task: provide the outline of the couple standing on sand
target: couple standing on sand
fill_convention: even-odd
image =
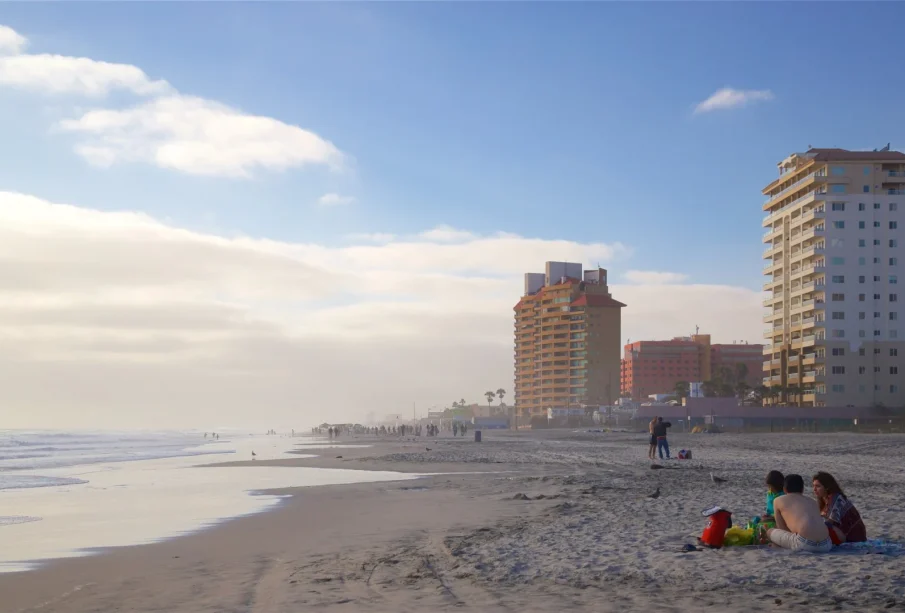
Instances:
[[[867,540],[866,528],[860,515],[831,474],[819,471],[813,478],[813,489],[817,501],[804,496],[804,480],[801,475],[794,474],[783,476],[777,471],[772,471],[766,480],[770,491],[767,498],[768,512],[772,509],[777,527],[767,530],[767,536],[773,544],[790,550],[822,553],[830,551],[833,546],[846,542],[862,542]],[[774,492],[778,485],[776,476],[782,477],[782,492]]]
[[[664,458],[664,449],[665,451],[665,459],[670,459],[670,453],[667,438],[667,428],[671,427],[671,422],[664,422],[662,417],[656,417],[649,423],[649,432],[650,436],[649,447],[649,459],[654,460],[656,456],[655,453],[659,450],[659,456],[662,461]]]

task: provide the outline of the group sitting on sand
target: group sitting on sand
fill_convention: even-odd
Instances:
[[[767,521],[775,521],[775,527],[767,529],[767,536],[774,545],[795,551],[828,552],[833,546],[848,542],[863,542],[867,540],[866,527],[859,513],[831,474],[820,471],[812,477],[813,491],[817,501],[804,496],[804,478],[800,475],[794,474],[786,475],[774,470],[767,475],[766,514],[763,519]]]

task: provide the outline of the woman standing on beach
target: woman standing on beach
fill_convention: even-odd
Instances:
[[[813,490],[819,504],[821,515],[825,518],[833,544],[837,545],[847,542],[863,542],[867,540],[866,527],[858,511],[844,493],[836,480],[831,474],[824,472],[819,472],[813,476]]]

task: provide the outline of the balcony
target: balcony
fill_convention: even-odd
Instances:
[[[777,277],[774,276],[773,278],[765,283],[763,287],[763,291],[768,291],[772,290],[772,288],[778,284],[781,284],[783,280],[781,276]]]
[[[825,236],[825,227],[815,226],[802,231],[801,236],[796,238],[796,240],[800,239],[804,240],[815,237],[820,237]]]
[[[825,219],[825,210],[821,207],[817,207],[807,212],[803,213],[800,219],[802,222],[807,221],[814,219]]]
[[[896,196],[901,195],[905,195],[905,190],[901,189],[888,189],[886,193],[888,195],[894,195]]]
[[[768,197],[765,202],[765,206],[772,202],[792,193],[797,189],[799,189],[804,186],[808,182],[820,177],[825,177],[825,174],[818,174],[818,172],[814,172],[804,176],[804,177],[778,192],[769,196]]]
[[[888,171],[884,174],[886,175],[883,181],[887,183],[900,183],[905,182],[905,171]]]
[[[776,228],[771,227],[767,229],[764,233],[763,238],[764,236],[764,242],[771,241],[775,238],[781,235],[783,228],[784,227],[780,226]]]
[[[772,257],[774,253],[781,252],[783,248],[781,241],[780,243],[767,245],[763,252],[764,258],[768,258]]]
[[[815,190],[801,197],[766,216],[763,222],[763,226],[771,225],[776,221],[781,218],[784,214],[797,207],[813,200],[816,196],[825,194],[825,192]]]
[[[765,307],[772,307],[778,301],[782,301],[782,292],[778,293],[774,293],[771,297],[764,300],[762,305]]]

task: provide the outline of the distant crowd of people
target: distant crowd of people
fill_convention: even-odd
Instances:
[[[325,435],[332,440],[344,435],[399,436],[420,436],[437,437],[443,432],[451,432],[454,437],[465,436],[468,430],[467,423],[454,422],[451,426],[443,428],[435,424],[411,426],[407,425],[370,427],[357,426],[353,427],[333,426],[312,428],[312,434]]]

